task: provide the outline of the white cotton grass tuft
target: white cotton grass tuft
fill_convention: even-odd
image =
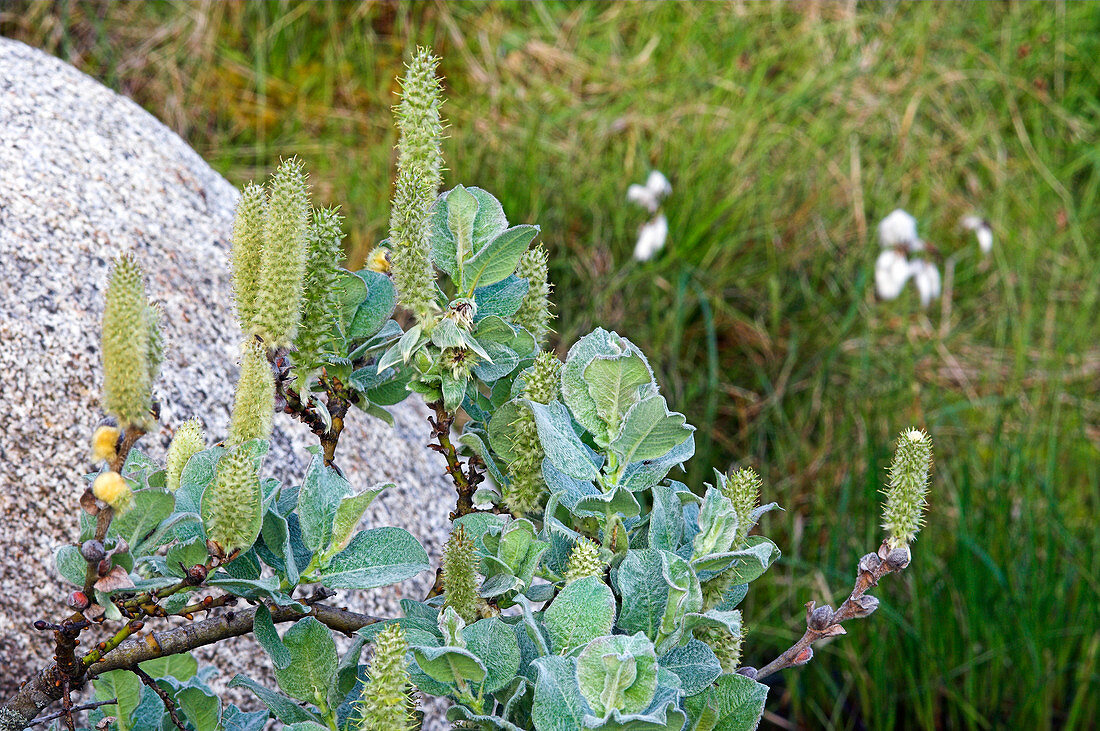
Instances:
[[[884,300],[895,300],[901,293],[910,275],[910,266],[904,255],[891,248],[882,251],[876,262],[875,269],[875,281],[876,291],[879,297]]]
[[[648,261],[664,247],[668,234],[668,222],[666,217],[659,213],[661,201],[671,193],[672,187],[667,177],[659,171],[655,170],[650,172],[644,185],[633,184],[628,187],[627,200],[644,208],[655,216],[640,228],[634,252],[634,258],[639,261]]]
[[[664,247],[669,232],[667,219],[662,213],[641,227],[634,251],[634,258],[639,261],[648,261]]]
[[[927,308],[934,300],[939,298],[942,292],[942,284],[939,270],[933,263],[920,259],[916,259],[909,263],[909,271],[920,298],[921,306]]]
[[[879,241],[882,248],[892,248],[903,247],[911,252],[924,250],[924,243],[917,234],[917,221],[912,215],[902,209],[898,208],[893,211],[882,220],[878,227]]]
[[[991,253],[993,244],[993,233],[989,222],[977,215],[967,215],[962,218],[960,223],[963,228],[967,230],[974,231],[981,251],[983,255],[987,255]]]

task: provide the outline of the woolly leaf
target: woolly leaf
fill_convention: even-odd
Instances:
[[[531,717],[537,731],[579,731],[582,727],[584,717],[588,707],[578,685],[576,675],[576,660],[572,658],[553,656],[535,658],[531,664],[537,672]]]
[[[290,656],[290,664],[281,668],[276,664],[274,671],[279,687],[290,696],[296,699],[316,704],[328,698],[335,684],[338,660],[335,643],[328,628],[314,617],[306,617],[293,625],[283,637],[283,643]]]
[[[645,709],[653,698],[657,687],[657,660],[653,645],[644,634],[638,633],[630,636],[620,635],[599,637],[591,641],[577,658],[576,674],[581,694],[598,716],[607,717],[614,709],[627,714],[637,713]]]
[[[653,375],[644,359],[638,353],[628,352],[621,355],[613,356],[598,355],[583,369],[583,376],[595,406],[597,416],[605,426],[603,432],[596,435],[601,438],[601,443],[605,445],[618,433],[624,415],[630,407],[639,400],[639,389],[653,383]]]
[[[344,550],[334,556],[320,574],[321,584],[331,588],[367,589],[390,585],[410,578],[430,568],[428,557],[424,549],[408,531],[395,527],[380,527],[361,531],[355,536]]]
[[[504,231],[462,264],[459,289],[471,297],[476,288],[497,283],[515,272],[521,257],[539,231],[539,227],[531,225],[518,225]]]
[[[543,615],[543,620],[550,634],[553,652],[563,654],[578,646],[586,644],[595,638],[609,634],[614,624],[616,609],[615,599],[611,590],[599,577],[591,576],[571,582],[560,592]]]
[[[659,395],[653,395],[634,404],[626,414],[619,432],[609,447],[619,456],[622,464],[661,457],[685,441],[694,432],[694,427],[687,425],[682,414],[668,411],[664,398]]]
[[[473,297],[477,306],[477,311],[474,317],[475,323],[489,316],[498,316],[504,318],[509,318],[514,315],[520,307],[529,289],[528,281],[517,276],[511,275],[494,284],[481,286],[474,290]]]
[[[768,687],[743,675],[731,674],[720,676],[714,686],[685,700],[685,709],[688,713],[690,729],[721,731],[752,731],[757,728],[764,711]]]
[[[572,422],[564,406],[557,402],[546,405],[531,402],[527,403],[535,418],[539,438],[547,457],[554,466],[563,473],[580,480],[591,480],[596,478],[598,474],[597,466],[593,463],[584,445],[572,428]]]
[[[673,672],[679,677],[685,695],[690,696],[697,694],[712,684],[722,672],[722,668],[713,650],[703,642],[693,638],[685,645],[674,648],[657,660],[661,666]]]
[[[228,684],[228,688],[244,687],[249,690],[274,714],[277,719],[285,724],[289,724],[320,720],[315,714],[301,707],[293,700],[271,690],[261,685],[250,678],[241,674],[236,674]]]
[[[515,677],[520,665],[520,652],[514,629],[496,617],[480,620],[464,628],[462,634],[467,649],[480,659],[486,670],[486,675],[482,684],[482,690],[487,693],[493,693],[503,687]]]

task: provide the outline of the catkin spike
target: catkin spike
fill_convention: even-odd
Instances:
[[[306,178],[301,161],[292,158],[283,162],[272,177],[270,184],[270,197],[263,233],[263,247],[256,302],[255,333],[263,339],[269,350],[291,346],[298,329],[306,262],[306,248],[309,219],[309,204]]]
[[[150,361],[153,318],[149,314],[142,272],[134,257],[128,254],[118,257],[110,277],[103,316],[101,341],[104,372],[103,409],[115,418],[122,429],[135,428],[145,430],[152,425],[152,384],[157,366]]]
[[[762,482],[758,474],[751,468],[737,469],[726,481],[720,481],[721,488],[723,495],[731,501],[738,521],[738,528],[733,546],[736,547],[744,543],[751,528],[751,515],[753,511],[759,504]]]
[[[592,541],[585,538],[581,538],[574,542],[568,561],[565,577],[566,584],[590,576],[602,577],[604,572],[604,564],[600,556],[600,547]]]
[[[359,719],[355,728],[361,731],[412,731],[416,726],[411,712],[415,705],[410,692],[410,678],[405,660],[408,647],[401,625],[395,623],[388,626],[375,637],[373,655],[367,669],[368,679],[364,686],[357,708]]]
[[[547,252],[541,245],[524,253],[517,270],[517,275],[528,280],[529,289],[513,319],[515,323],[527,329],[534,337],[537,343],[542,344],[550,330],[549,324],[552,318],[549,296],[552,287],[548,279]]]
[[[264,347],[255,340],[242,344],[241,370],[237,386],[231,421],[230,433],[227,441],[228,445],[239,445],[251,439],[269,439],[271,434],[274,410],[275,388],[274,377]]]
[[[506,465],[510,482],[502,487],[503,497],[508,508],[515,515],[521,515],[538,509],[542,502],[546,489],[542,473],[542,462],[546,454],[539,438],[533,414],[524,407],[513,426],[516,459]],[[536,358],[532,366],[523,373],[524,386],[521,396],[537,403],[548,404],[559,396],[561,361],[552,353],[542,352]]]
[[[259,285],[259,274],[263,258],[264,223],[267,213],[267,192],[262,186],[252,183],[245,187],[237,205],[232,234],[232,253],[233,283],[239,321],[242,331],[248,334],[256,335],[257,296]]]
[[[314,210],[308,238],[308,252],[300,322],[295,343],[296,353],[294,357],[295,375],[299,392],[306,390],[309,378],[320,368],[323,354],[333,351],[333,334],[339,306],[339,294],[337,283],[339,265],[343,258],[341,246],[342,230],[342,218],[334,208]]]
[[[235,552],[248,549],[256,539],[260,529],[262,515],[260,511],[262,496],[259,477],[251,456],[244,449],[236,448],[226,453],[218,462],[214,481],[204,492],[201,504],[201,514],[210,548],[215,555],[230,556]]]
[[[721,665],[723,673],[734,673],[739,667],[743,642],[745,634],[743,626],[740,633],[735,634],[730,632],[725,628],[713,626],[701,626],[695,628],[693,632],[696,638],[707,644],[714,652]]]
[[[444,607],[451,607],[468,625],[479,619],[479,603],[477,595],[477,575],[476,570],[477,562],[474,543],[467,535],[463,527],[459,525],[452,533],[444,549],[442,561],[442,573],[445,596]]]
[[[932,460],[932,442],[928,434],[922,430],[912,428],[903,432],[898,440],[894,457],[890,468],[888,485],[884,491],[885,499],[883,507],[883,526],[888,535],[887,543],[891,549],[901,548],[911,543],[922,526]]]
[[[188,461],[191,457],[205,449],[205,435],[200,421],[196,418],[192,418],[181,425],[176,431],[167,451],[166,466],[166,485],[168,490],[173,492],[179,488],[182,472]]]
[[[400,133],[398,148],[397,175],[390,222],[391,265],[394,283],[403,306],[412,312],[419,321],[430,320],[436,307],[435,298],[434,269],[431,260],[428,217],[442,181],[441,173],[443,161],[441,151],[442,125],[440,117],[441,89],[436,73],[439,60],[428,49],[420,48],[416,52],[401,83],[401,100],[393,110]]]

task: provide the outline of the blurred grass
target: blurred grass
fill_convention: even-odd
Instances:
[[[911,423],[927,427],[938,447],[932,510],[907,573],[880,588],[881,610],[802,669],[785,673],[769,702],[770,722],[803,728],[1092,728],[1100,712],[1100,392],[1097,241],[1100,218],[1100,6],[1088,3],[500,4],[103,3],[18,1],[1,5],[0,32],[45,48],[132,97],[177,130],[236,185],[265,174],[282,155],[304,157],[320,201],[345,207],[353,262],[386,234],[394,138],[389,114],[405,49],[420,42],[442,54],[448,97],[447,183],[477,184],[499,195],[512,221],[539,222],[553,258],[562,349],[596,324],[620,330],[649,352],[671,402],[701,428],[692,484],[734,462],[757,466],[786,510],[763,526],[784,550],[784,561],[750,595],[748,661],[762,664],[796,637],[805,600],[839,600],[850,585],[857,557],[878,544],[877,497],[895,433]],[[922,312],[910,291],[895,303],[875,303],[871,285],[877,220],[899,205],[918,216],[923,235],[957,260],[947,298]],[[624,204],[625,189],[655,167],[671,177],[669,248],[653,262],[640,265],[629,258],[643,213]],[[993,221],[996,248],[986,261],[956,221],[975,210]]]

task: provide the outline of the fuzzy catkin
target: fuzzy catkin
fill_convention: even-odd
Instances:
[[[524,407],[513,426],[515,451],[518,457],[506,466],[510,482],[502,487],[505,504],[513,514],[520,515],[537,510],[543,498],[546,486],[542,476],[542,464],[545,454],[538,433],[533,414]],[[537,403],[546,404],[557,398],[560,380],[561,363],[553,353],[542,352],[536,358],[531,368],[524,373],[525,384],[521,396]]]
[[[738,528],[733,545],[734,549],[744,543],[751,528],[751,513],[759,504],[762,482],[758,474],[752,468],[742,468],[734,472],[721,486],[722,494],[731,501],[738,521]]]
[[[310,376],[321,366],[323,354],[333,351],[333,335],[339,304],[339,293],[337,286],[339,265],[343,258],[341,246],[342,230],[342,218],[334,208],[314,210],[308,237],[308,251],[301,309],[301,318],[295,343],[296,353],[294,357],[295,374],[299,393],[306,389]]]
[[[236,391],[229,436],[226,442],[230,445],[238,445],[252,439],[268,439],[271,434],[274,410],[275,388],[274,377],[264,348],[258,341],[252,340],[242,344],[241,369]]]
[[[410,678],[405,661],[408,645],[401,626],[395,623],[388,626],[375,637],[373,655],[367,669],[368,680],[365,684],[357,707],[359,718],[355,727],[359,731],[411,731],[416,727],[411,712],[413,705],[410,693]]]
[[[402,91],[401,100],[394,110],[400,137],[398,147],[397,175],[391,211],[390,227],[391,263],[393,280],[403,306],[412,312],[420,322],[430,319],[436,306],[435,301],[434,269],[431,260],[428,217],[441,183],[442,159],[441,147],[442,123],[440,118],[441,88],[435,73],[440,59],[421,47],[415,54],[401,83]]]
[[[547,253],[541,245],[524,253],[516,273],[520,277],[528,280],[529,289],[513,319],[514,322],[528,330],[541,346],[551,329],[549,325],[551,319],[549,295],[552,287],[548,279]]]
[[[565,576],[566,584],[590,576],[602,576],[604,571],[604,565],[601,559],[599,546],[591,540],[583,537],[574,542],[568,561]]]
[[[739,634],[732,634],[726,629],[713,626],[702,626],[695,628],[693,632],[696,638],[708,645],[714,652],[721,665],[723,673],[735,673],[739,666],[744,635],[743,629]]]
[[[474,543],[467,535],[463,527],[459,526],[452,533],[444,549],[442,561],[442,574],[445,597],[444,606],[453,608],[458,615],[469,625],[479,618],[479,603],[477,595],[477,575],[476,570],[477,562]]]
[[[269,350],[291,346],[298,329],[306,262],[306,248],[309,219],[309,206],[306,176],[301,162],[295,157],[283,162],[272,177],[270,184],[270,198],[263,228],[263,246],[257,293],[254,332],[263,339]]]
[[[166,485],[168,490],[173,492],[179,488],[183,470],[190,458],[205,449],[205,437],[201,423],[197,418],[192,418],[184,423],[177,429],[169,446],[166,459]]]
[[[932,463],[932,443],[928,433],[912,428],[903,432],[898,440],[894,457],[890,468],[888,485],[884,491],[885,497],[883,508],[883,526],[888,535],[887,542],[891,549],[901,548],[914,540],[922,525]]]
[[[232,263],[234,292],[240,326],[243,332],[256,335],[257,295],[259,284],[259,275],[262,263],[264,235],[264,223],[267,213],[267,192],[262,186],[252,183],[245,187],[238,202],[232,232]]]
[[[259,477],[252,458],[245,449],[236,448],[227,452],[218,462],[214,482],[209,486],[203,496],[202,515],[208,541],[216,545],[223,555],[232,555],[235,551],[248,549],[255,540],[259,527],[254,521],[262,496]]]
[[[150,356],[157,350],[150,345],[150,339],[160,337],[151,333],[155,321],[146,298],[142,272],[134,257],[127,254],[119,257],[110,276],[102,321],[101,343],[104,374],[103,397],[103,409],[116,419],[121,429],[138,428],[143,430],[151,426],[152,385],[159,363],[152,363]]]

